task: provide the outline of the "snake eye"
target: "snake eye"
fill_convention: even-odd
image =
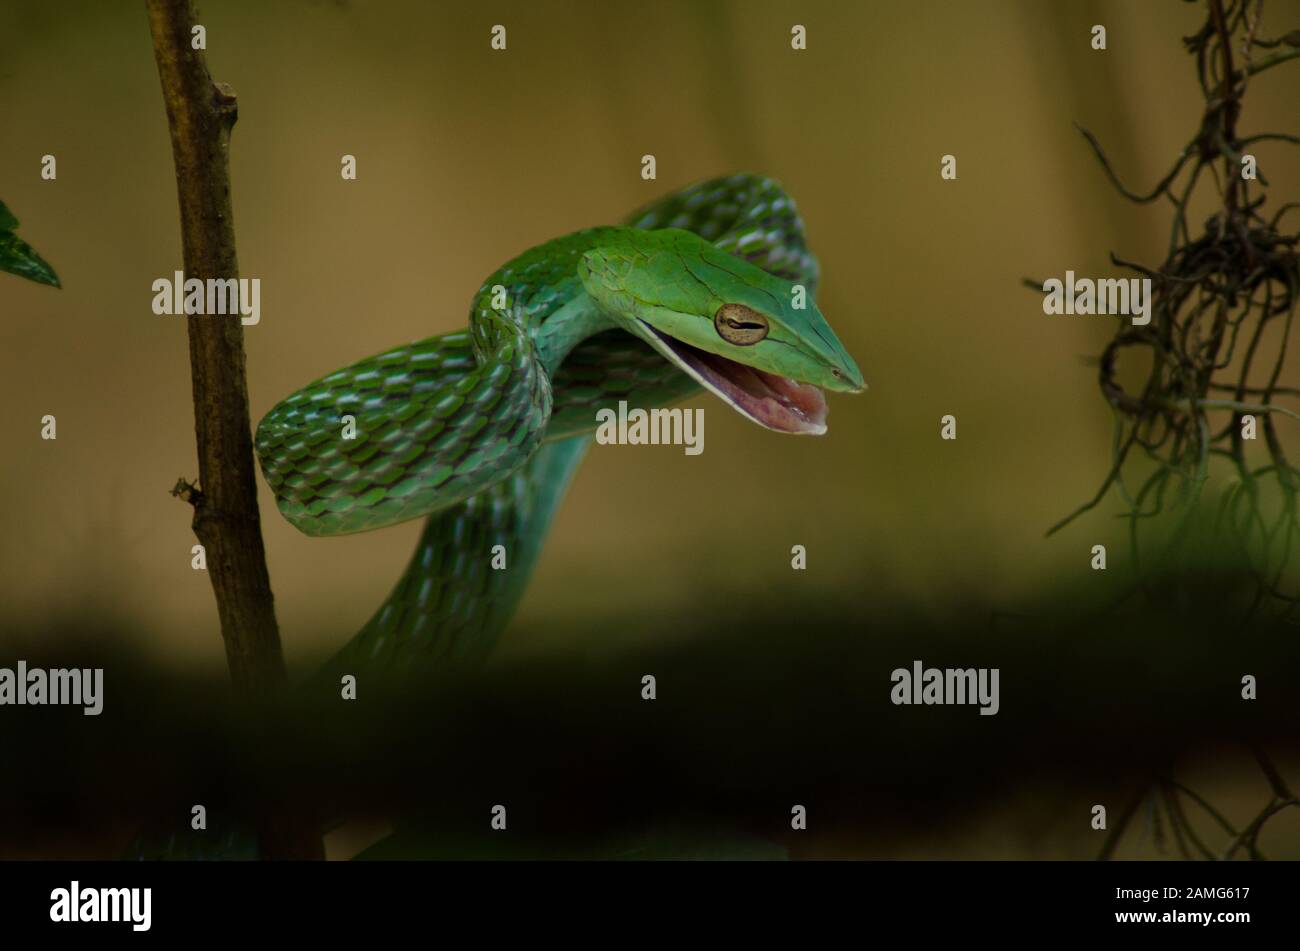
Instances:
[[[767,336],[769,329],[768,319],[760,313],[744,305],[729,303],[723,305],[716,313],[714,319],[715,329],[724,340],[736,346],[749,346],[757,343]]]

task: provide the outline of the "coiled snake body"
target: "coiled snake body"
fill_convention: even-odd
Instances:
[[[486,655],[518,604],[557,506],[592,436],[601,407],[663,405],[705,386],[743,415],[771,429],[795,433],[823,433],[826,407],[820,390],[861,391],[862,376],[812,301],[818,273],[792,200],[771,180],[739,175],[693,185],[635,213],[622,226],[587,229],[536,247],[511,260],[485,281],[471,305],[469,329],[389,350],[331,374],[284,399],[258,425],[255,448],[282,515],[308,535],[333,535],[369,530],[423,515],[428,520],[410,563],[387,600],[335,660],[343,669],[402,670]],[[490,552],[503,545],[507,569],[493,570]]]

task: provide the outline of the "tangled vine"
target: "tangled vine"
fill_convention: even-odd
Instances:
[[[1167,174],[1147,193],[1133,192],[1119,179],[1096,136],[1080,128],[1113,185],[1129,200],[1144,205],[1164,198],[1174,208],[1165,262],[1154,268],[1111,255],[1113,263],[1152,280],[1152,318],[1146,326],[1122,326],[1100,356],[1099,387],[1116,416],[1111,467],[1096,495],[1050,529],[1049,535],[1098,505],[1114,488],[1125,501],[1134,555],[1138,556],[1138,525],[1173,507],[1184,513],[1168,544],[1180,544],[1215,459],[1226,459],[1236,477],[1218,501],[1215,534],[1249,559],[1257,585],[1250,613],[1268,601],[1280,602],[1285,617],[1296,611],[1300,596],[1283,591],[1284,576],[1296,536],[1300,471],[1289,461],[1277,417],[1300,417],[1286,402],[1300,396],[1300,389],[1283,385],[1283,375],[1300,289],[1300,234],[1283,226],[1300,204],[1292,201],[1265,215],[1267,181],[1249,149],[1261,141],[1300,144],[1300,136],[1272,132],[1241,136],[1237,130],[1244,96],[1253,76],[1300,56],[1300,29],[1271,40],[1259,34],[1262,0],[1209,0],[1205,24],[1182,41],[1194,58],[1205,105],[1200,125]],[[1149,352],[1152,369],[1138,392],[1127,392],[1116,378],[1120,355],[1139,348]],[[1218,208],[1194,234],[1187,211],[1197,189],[1211,184],[1218,190]],[[1143,456],[1155,464],[1133,488],[1125,479],[1131,459]],[[1256,425],[1262,433],[1268,460],[1248,459],[1247,436]]]
[[[1194,60],[1205,105],[1199,126],[1166,175],[1147,193],[1134,192],[1120,180],[1095,135],[1080,128],[1110,181],[1127,200],[1143,205],[1165,199],[1174,209],[1164,263],[1152,268],[1111,254],[1112,263],[1152,280],[1151,320],[1146,325],[1121,325],[1098,359],[1100,389],[1115,418],[1110,469],[1095,495],[1047,531],[1049,536],[1099,504],[1113,489],[1124,499],[1135,563],[1140,569],[1139,525],[1171,509],[1179,512],[1165,551],[1182,547],[1215,460],[1226,460],[1234,477],[1217,501],[1211,544],[1227,544],[1246,558],[1255,587],[1248,616],[1266,604],[1280,605],[1280,619],[1293,621],[1300,597],[1283,589],[1299,523],[1300,471],[1288,459],[1278,417],[1300,418],[1288,402],[1300,397],[1300,389],[1282,384],[1300,289],[1300,232],[1283,227],[1300,202],[1288,202],[1265,215],[1267,180],[1250,148],[1261,141],[1300,145],[1300,135],[1271,132],[1241,136],[1237,130],[1244,96],[1254,75],[1300,57],[1300,28],[1274,39],[1260,33],[1263,0],[1206,0],[1207,18],[1199,30],[1182,40]],[[1155,848],[1166,853],[1171,840],[1183,858],[1230,860],[1240,855],[1262,860],[1259,835],[1271,817],[1300,803],[1262,748],[1250,746],[1270,789],[1268,803],[1240,829],[1202,796],[1163,773],[1138,789],[1107,837],[1099,858],[1110,858],[1142,810]],[[1119,383],[1119,357],[1133,350],[1148,352],[1152,366],[1139,390],[1128,391]],[[1194,234],[1187,216],[1199,186],[1217,189],[1217,208]],[[1201,813],[1225,839],[1216,850],[1190,821],[1189,808]],[[1247,441],[1261,431],[1267,458],[1248,458]],[[1133,487],[1126,478],[1142,457],[1149,461]]]

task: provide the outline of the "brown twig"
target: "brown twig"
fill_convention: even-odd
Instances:
[[[288,685],[259,520],[245,366],[243,326],[236,316],[189,315],[187,321],[201,491],[183,493],[194,509],[193,530],[205,549],[232,681],[244,696],[268,698]],[[212,82],[203,51],[192,48],[192,31],[197,22],[192,0],[146,0],[153,45],[170,129],[179,201],[185,275],[202,280],[238,277],[228,157],[231,132],[237,116],[236,96],[228,86]],[[277,819],[262,817],[257,824],[264,854],[273,857],[323,858],[319,833],[309,819],[285,819],[282,811]]]

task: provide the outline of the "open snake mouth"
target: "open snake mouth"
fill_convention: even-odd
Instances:
[[[660,332],[642,322],[661,345],[661,351],[689,375],[745,416],[768,429],[784,433],[821,435],[826,432],[827,403],[822,392],[818,387],[764,371],[694,347]]]

